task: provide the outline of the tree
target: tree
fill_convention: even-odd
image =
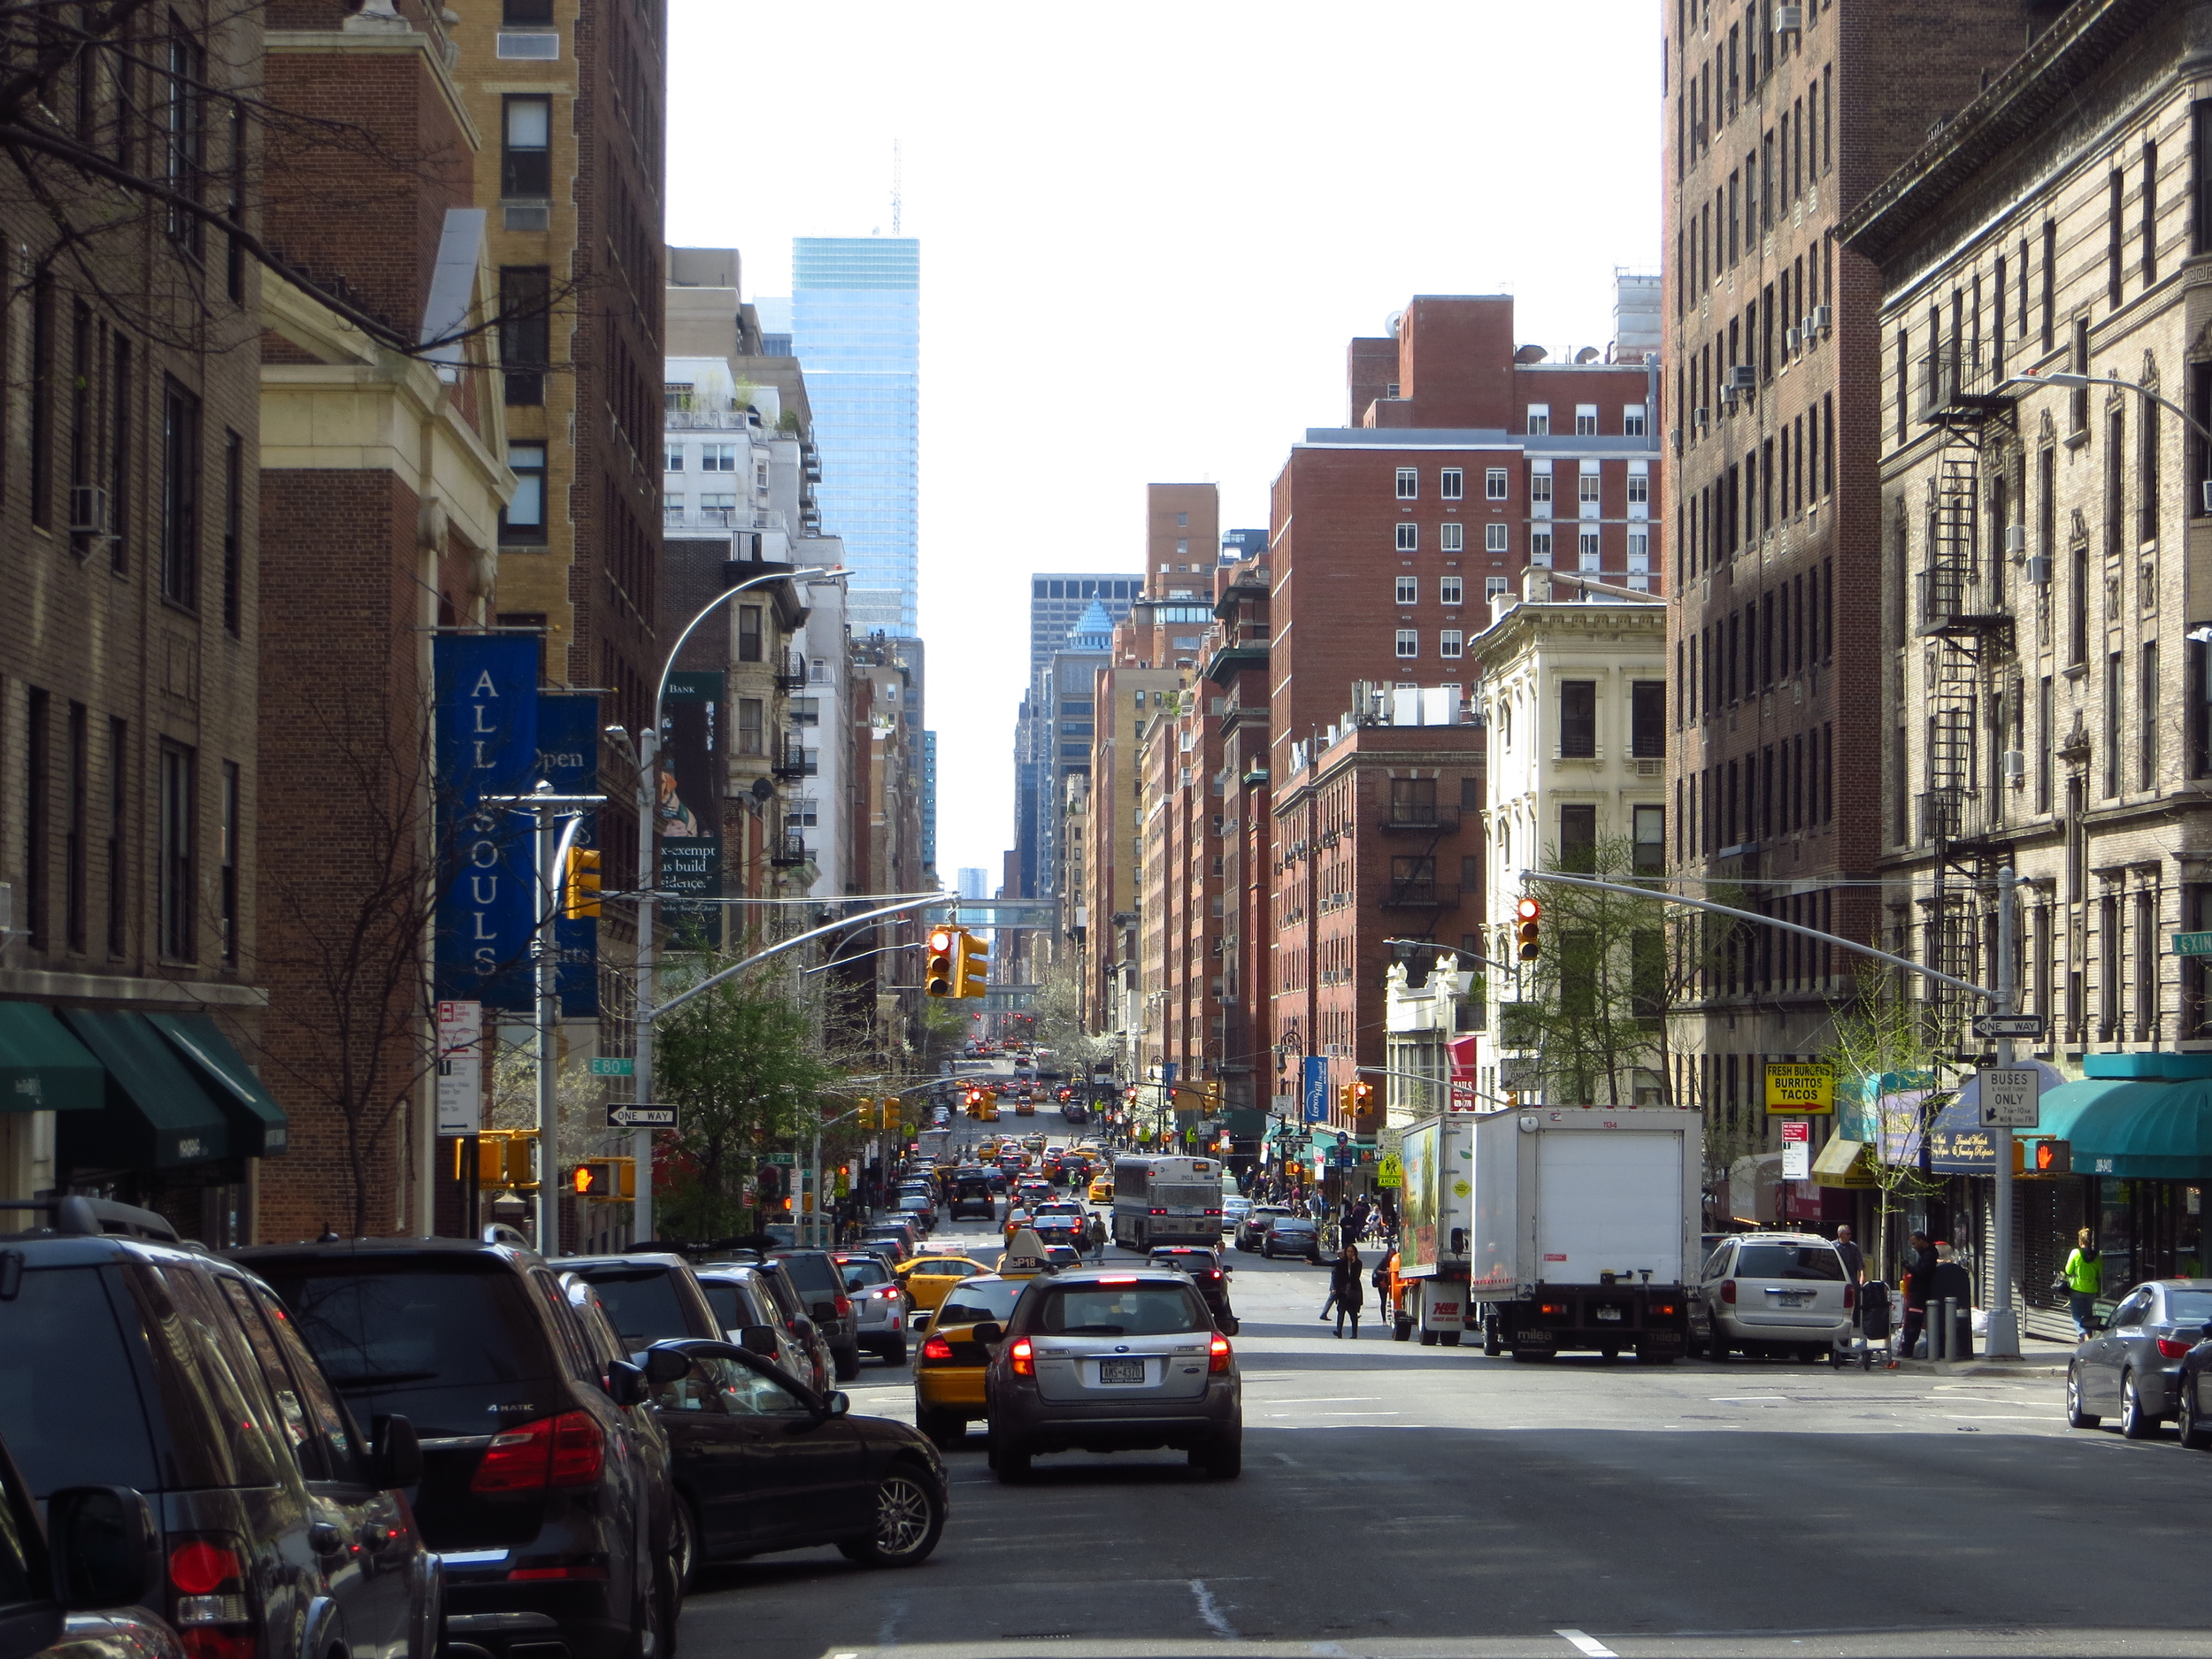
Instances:
[[[1932,1195],[1940,1184],[1921,1173],[1916,1159],[1886,1163],[1880,1156],[1883,1146],[1917,1152],[1936,1110],[1947,1099],[1940,1086],[1940,1069],[1950,1064],[1938,1049],[1930,1004],[1909,995],[1895,972],[1865,961],[1856,972],[1855,990],[1847,1000],[1832,1005],[1829,1040],[1817,1052],[1835,1068],[1839,1097],[1850,1094],[1860,1101],[1861,1128],[1874,1139],[1873,1171],[1879,1196],[1872,1252],[1875,1262],[1886,1261],[1889,1219],[1911,1198]]]
[[[1056,958],[1033,995],[1032,1010],[1036,1018],[1037,1041],[1054,1051],[1064,1070],[1086,1079],[1094,1061],[1112,1057],[1119,1047],[1113,1038],[1089,1033],[1085,1023],[1083,972],[1078,954],[1066,950]]]

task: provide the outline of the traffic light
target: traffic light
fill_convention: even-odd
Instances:
[[[934,999],[955,996],[955,943],[961,936],[949,927],[940,926],[928,934],[923,987],[926,995]]]
[[[1355,1084],[1348,1082],[1338,1087],[1338,1108],[1340,1116],[1348,1118],[1355,1110]]]
[[[572,921],[601,916],[601,853],[595,849],[572,846],[567,851],[564,882],[565,918]]]
[[[1517,932],[1519,960],[1536,961],[1540,954],[1540,925],[1541,907],[1540,902],[1530,896],[1524,896],[1517,902],[1516,912],[1517,920]]]
[[[955,944],[954,995],[964,998],[982,998],[987,994],[989,944],[963,929],[958,932]]]
[[[1363,1122],[1370,1112],[1374,1110],[1374,1085],[1362,1079],[1349,1086],[1351,1096],[1350,1114],[1356,1124]]]
[[[610,1156],[582,1161],[572,1171],[570,1185],[573,1195],[593,1201],[618,1202],[634,1198],[634,1158]]]
[[[534,1167],[534,1151],[538,1136],[534,1130],[482,1131],[478,1141],[478,1184],[480,1187],[534,1188],[537,1185]]]

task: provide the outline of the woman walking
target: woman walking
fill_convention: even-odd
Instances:
[[[2102,1263],[2090,1228],[2085,1226],[2078,1231],[2077,1248],[2070,1254],[2061,1271],[2078,1340],[2084,1340],[2092,1334],[2095,1302],[2101,1288]]]
[[[1355,1244],[1347,1238],[1332,1270],[1332,1297],[1336,1315],[1335,1337],[1342,1338],[1344,1320],[1348,1316],[1352,1324],[1352,1338],[1356,1340],[1364,1291],[1362,1278],[1363,1261]]]

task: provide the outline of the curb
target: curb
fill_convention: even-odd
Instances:
[[[2044,1363],[2040,1359],[1994,1360],[1984,1356],[1962,1361],[1934,1361],[1899,1358],[1893,1370],[1947,1377],[2063,1378],[2068,1369],[2064,1363]]]

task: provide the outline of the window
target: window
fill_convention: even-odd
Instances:
[[[1176,515],[1176,521],[1178,527],[1187,527],[1188,522],[1188,511],[1179,511]]]
[[[127,844],[128,724],[117,718],[110,721],[108,765],[107,833],[106,836],[108,950],[111,956],[123,956],[127,949]]]
[[[1446,468],[1440,472],[1440,496],[1446,500],[1458,500],[1463,497],[1463,472],[1457,468]]]
[[[1638,876],[1663,875],[1665,864],[1665,808],[1658,805],[1640,805],[1633,808],[1633,870]]]
[[[1530,564],[1548,569],[1553,565],[1553,536],[1548,529],[1532,530],[1530,540]]]
[[[1553,481],[1548,471],[1532,473],[1530,481],[1530,495],[1532,515],[1538,518],[1548,518],[1551,516],[1551,504],[1553,501]]]
[[[1600,537],[1596,531],[1583,531],[1578,536],[1578,569],[1585,572],[1593,572],[1601,569]]]
[[[549,198],[551,192],[549,144],[550,98],[543,96],[507,96],[503,100],[502,196],[507,198]]]
[[[1509,584],[1508,579],[1502,577],[1486,577],[1485,580],[1485,601],[1493,603],[1504,597],[1509,591]]]
[[[191,749],[165,740],[160,749],[159,784],[158,944],[160,956],[168,960],[190,961],[195,956],[196,755]]]
[[[508,451],[509,466],[518,474],[517,489],[501,518],[501,540],[503,544],[543,544],[547,538],[545,506],[546,488],[546,446],[542,443],[511,443]]]
[[[43,950],[49,946],[51,791],[50,694],[35,686],[27,690],[25,747],[23,856],[25,933],[33,949]]]
[[[707,443],[701,446],[700,470],[703,472],[733,473],[738,472],[735,444],[726,443]]]
[[[758,663],[764,661],[763,648],[763,607],[756,605],[744,605],[738,608],[738,660],[741,663]]]
[[[1417,470],[1411,468],[1397,468],[1395,473],[1395,484],[1396,498],[1402,500],[1411,500],[1418,497]]]
[[[2120,752],[2123,734],[2124,666],[2120,652],[2108,653],[2106,663],[2103,746],[2103,795],[2108,798],[2118,795],[2121,791],[2122,767]]]
[[[1486,498],[1491,500],[1505,500],[1508,495],[1508,471],[1501,466],[1485,469]]]
[[[1665,754],[1664,730],[1666,688],[1664,681],[1633,681],[1631,686],[1632,721],[1631,756],[1637,758],[1663,757]]]
[[[1459,658],[1463,654],[1463,633],[1458,630],[1444,630],[1440,633],[1439,641],[1440,656],[1446,658]]]
[[[543,404],[543,381],[550,357],[550,279],[548,266],[513,266],[500,269],[500,350],[504,383],[504,402],[511,406],[535,406]]]
[[[1550,435],[1550,411],[1548,404],[1529,404],[1526,412],[1527,422],[1526,430],[1527,435],[1535,436]]]
[[[205,54],[180,25],[173,23],[167,48],[167,73],[162,88],[163,107],[161,111],[164,182],[173,196],[188,204],[199,201],[205,154],[204,88],[206,83]],[[199,217],[180,203],[168,208],[167,235],[196,255],[202,249],[204,227]]]
[[[1445,577],[1439,580],[1439,600],[1441,604],[1455,606],[1462,603],[1463,579],[1456,577]]]
[[[665,472],[680,473],[685,470],[685,446],[670,441],[664,446],[664,469]]]
[[[1396,526],[1396,549],[1400,551],[1414,551],[1418,548],[1417,525],[1410,523],[1401,523]]]
[[[1485,526],[1485,551],[1495,554],[1503,554],[1509,550],[1508,526],[1502,523],[1491,523]]]
[[[1564,871],[1588,870],[1594,866],[1596,838],[1596,805],[1590,803],[1566,803],[1560,806],[1557,845],[1558,866]]]
[[[1647,406],[1639,404],[1626,406],[1624,415],[1624,435],[1640,437],[1647,435]]]
[[[165,382],[164,419],[162,559],[162,596],[188,609],[196,610],[199,602],[198,530],[200,414],[198,400],[172,380]]]
[[[222,961],[234,964],[238,957],[238,941],[241,809],[240,794],[241,769],[235,762],[222,762],[220,843],[220,943]]]
[[[1418,635],[1417,630],[1401,629],[1395,632],[1395,656],[1402,660],[1418,657]]]
[[[556,22],[553,0],[503,0],[503,24],[507,27],[520,27],[550,25]]]
[[[740,756],[757,757],[764,753],[764,704],[762,699],[740,698],[737,706],[738,718],[737,752]]]
[[[118,334],[114,340],[113,402],[111,416],[111,450],[109,459],[109,518],[111,568],[119,573],[128,570],[129,485],[133,473],[131,416],[134,385],[130,342]]]
[[[1401,575],[1396,578],[1394,583],[1394,592],[1395,603],[1402,605],[1417,603],[1418,599],[1418,585],[1417,577]]]
[[[1595,436],[1598,431],[1598,414],[1596,405],[1577,405],[1575,418],[1575,434],[1578,436]]]
[[[1562,680],[1559,686],[1559,733],[1558,754],[1563,757],[1594,758],[1597,754],[1596,732],[1596,681],[1587,680]]]
[[[1440,527],[1440,541],[1441,550],[1448,553],[1455,553],[1463,550],[1463,526],[1455,521],[1448,521]]]
[[[2156,787],[2160,752],[2159,731],[2162,689],[2158,675],[2158,644],[2150,641],[2140,647],[2139,696],[2139,788],[2147,791]]]
[[[242,447],[239,434],[227,432],[225,443],[222,564],[222,602],[224,627],[234,638],[241,634],[242,624]]]
[[[1594,472],[1585,472],[1578,476],[1578,516],[1586,518],[1601,517],[1600,496],[1600,477]]]
[[[1632,511],[1640,507],[1647,510],[1649,498],[1649,479],[1647,473],[1632,473],[1627,480],[1627,500],[1632,511],[1632,516],[1640,516]]]

